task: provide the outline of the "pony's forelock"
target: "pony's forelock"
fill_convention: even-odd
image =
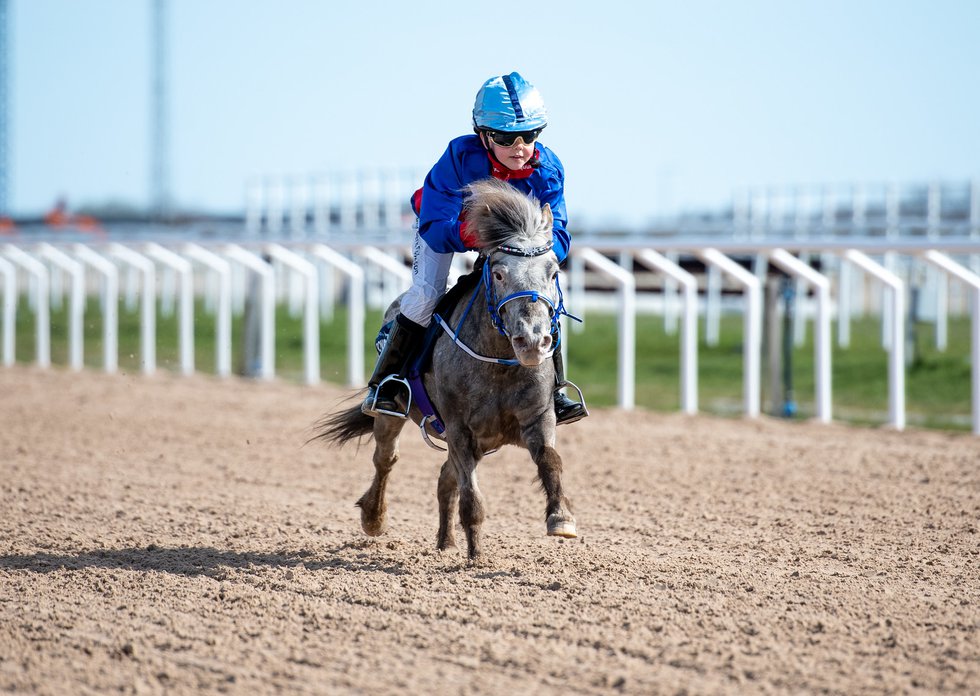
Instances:
[[[468,195],[464,204],[468,232],[476,238],[480,249],[492,248],[507,242],[523,244],[543,243],[543,215],[539,201],[532,195],[526,195],[505,182],[489,178],[469,184],[465,189]]]

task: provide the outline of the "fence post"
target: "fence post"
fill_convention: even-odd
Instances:
[[[35,278],[37,285],[35,358],[38,365],[43,368],[50,367],[50,317],[49,274],[47,268],[36,259],[12,244],[5,244],[4,250],[8,259],[16,265],[21,267]]]
[[[632,274],[592,249],[584,248],[575,252],[586,264],[592,266],[613,280],[620,287],[618,373],[618,394],[620,407],[629,410],[635,406],[635,339],[636,299],[635,280]]]
[[[319,351],[319,320],[317,272],[314,265],[294,252],[278,244],[271,243],[264,247],[269,256],[302,275],[305,281],[304,308],[304,375],[306,384],[311,385],[318,384],[320,380]]]
[[[350,282],[348,292],[348,386],[358,388],[364,385],[364,333],[365,311],[365,277],[363,268],[332,249],[322,244],[314,244],[308,249],[311,254],[347,276]]]
[[[46,259],[70,275],[71,279],[71,284],[69,308],[69,366],[74,370],[81,370],[83,366],[84,341],[83,326],[85,306],[84,275],[84,267],[79,263],[60,250],[47,243],[40,243],[37,248],[38,255]]]
[[[228,261],[205,249],[193,243],[187,243],[182,248],[182,253],[189,258],[205,266],[218,275],[218,297],[216,311],[216,374],[222,378],[231,375],[231,330],[232,326],[231,309],[231,267]]]
[[[697,281],[693,276],[678,265],[675,260],[660,254],[655,251],[647,249],[639,252],[636,256],[636,260],[647,266],[660,271],[666,275],[675,283],[679,283],[683,288],[683,310],[680,346],[681,384],[681,407],[684,413],[694,414],[698,411],[697,334],[697,322],[698,318],[697,307]]]
[[[178,322],[180,362],[182,374],[189,375],[193,373],[195,368],[194,343],[194,317],[193,272],[190,262],[171,251],[153,242],[146,244],[144,250],[147,256],[158,261],[178,274],[180,279],[179,288],[179,299]]]
[[[0,255],[0,273],[3,277],[3,312],[2,361],[4,366],[10,366],[14,364],[15,358],[15,336],[17,300],[16,270],[13,265]]]
[[[972,291],[971,314],[971,379],[972,429],[973,433],[980,435],[980,276],[952,260],[947,256],[935,250],[930,250],[922,253],[923,258],[927,261],[970,286]]]
[[[816,412],[819,422],[830,423],[832,410],[831,389],[830,304],[830,284],[829,279],[812,269],[807,263],[793,256],[783,249],[776,249],[771,252],[770,260],[798,279],[808,283],[817,290],[817,314],[814,333]],[[799,301],[796,306],[800,307]]]
[[[260,282],[260,335],[258,377],[269,380],[275,376],[275,296],[274,277],[271,265],[256,255],[235,244],[225,244],[222,249],[227,258],[256,273]]]
[[[377,248],[368,246],[357,248],[357,253],[361,256],[372,266],[393,275],[398,281],[397,290],[398,294],[404,291],[412,284],[412,270],[401,261],[396,259]],[[382,312],[395,297],[381,297]]]
[[[140,326],[141,330],[141,354],[142,372],[147,375],[154,374],[156,366],[156,323],[155,319],[156,301],[155,267],[149,259],[127,247],[117,243],[111,243],[108,249],[109,253],[124,263],[137,270],[142,274],[141,316]]]
[[[116,373],[118,366],[118,306],[119,284],[118,271],[117,267],[105,258],[88,247],[81,244],[74,244],[73,249],[74,253],[84,264],[88,264],[103,276],[104,282],[102,297],[103,331],[103,358],[104,370],[108,373]]]
[[[758,417],[760,409],[761,316],[761,285],[757,277],[714,248],[707,248],[698,252],[698,256],[704,261],[729,274],[742,286],[745,292],[745,309],[743,321],[743,385],[745,412],[748,417]]]
[[[844,252],[844,257],[858,267],[877,278],[890,289],[890,307],[883,319],[888,318],[889,337],[889,421],[896,430],[903,430],[906,422],[905,405],[904,322],[904,283],[897,275],[856,249],[849,249]]]

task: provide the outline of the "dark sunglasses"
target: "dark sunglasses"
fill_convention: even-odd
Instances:
[[[496,144],[505,147],[513,146],[519,136],[525,144],[531,144],[537,139],[543,129],[534,129],[536,130],[513,132],[505,132],[489,130],[484,131],[488,137]]]

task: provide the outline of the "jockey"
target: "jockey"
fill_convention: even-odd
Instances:
[[[547,111],[539,91],[516,72],[487,80],[477,93],[472,116],[475,135],[464,135],[451,141],[443,155],[426,176],[423,187],[413,195],[412,204],[420,219],[413,246],[413,284],[402,298],[400,309],[369,382],[368,393],[361,410],[372,416],[381,413],[399,414],[400,410],[392,395],[378,394],[378,385],[387,377],[401,371],[431,319],[437,303],[445,292],[453,254],[473,248],[462,219],[463,190],[466,185],[491,176],[509,183],[522,192],[534,195],[542,205],[549,203],[554,219],[553,250],[561,264],[568,254],[570,238],[566,230],[567,217],[563,191],[564,169],[554,152],[535,141],[548,122]],[[560,351],[555,350],[554,355],[556,374],[555,407],[558,424],[571,423],[589,415],[584,405],[571,400],[559,390],[565,383]]]

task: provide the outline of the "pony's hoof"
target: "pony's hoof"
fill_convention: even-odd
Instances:
[[[548,519],[547,528],[547,534],[550,536],[556,536],[566,538],[577,538],[576,526],[574,521],[554,517]]]
[[[374,537],[382,535],[387,530],[387,526],[384,520],[380,521],[368,521],[362,519],[361,525],[363,530],[366,535]]]

